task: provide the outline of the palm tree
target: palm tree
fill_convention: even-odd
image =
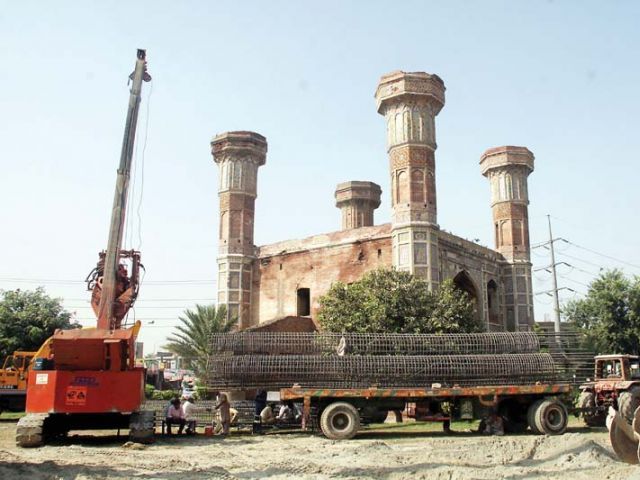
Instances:
[[[195,311],[187,309],[179,319],[182,324],[175,327],[174,333],[167,339],[169,343],[164,347],[169,351],[185,359],[197,376],[202,377],[206,372],[207,361],[211,353],[211,347],[210,336],[215,333],[227,333],[235,327],[237,322],[237,318],[228,318],[225,304],[217,307],[213,305],[196,305]]]

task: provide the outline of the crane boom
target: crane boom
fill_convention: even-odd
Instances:
[[[117,177],[106,253],[104,263],[104,273],[101,288],[101,293],[97,316],[97,328],[110,329],[117,328],[114,312],[114,303],[116,295],[116,286],[122,240],[125,222],[125,216],[132,159],[141,94],[142,82],[151,80],[150,76],[146,71],[146,51],[138,48],[135,69],[131,76],[132,82],[119,167],[117,171]]]

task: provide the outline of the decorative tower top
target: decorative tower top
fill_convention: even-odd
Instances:
[[[529,201],[528,196],[527,177],[534,169],[534,154],[525,147],[511,146],[503,146],[489,149],[481,156],[480,165],[482,174],[489,179],[491,187],[491,204],[493,212],[496,245],[496,249],[510,261],[530,261],[529,247],[528,208]]]
[[[445,104],[445,86],[441,78],[436,75],[423,72],[410,72],[396,71],[382,76],[376,91],[377,111],[387,119],[387,130],[388,148],[408,142],[427,144],[433,151],[437,148],[435,140],[435,117]]]
[[[233,131],[216,135],[210,144],[214,162],[220,166],[219,193],[226,191],[239,191],[255,197],[257,193],[257,168],[266,163],[267,143],[266,138],[258,133],[247,131]]]
[[[349,181],[337,185],[335,193],[336,206],[341,209],[342,215],[342,230],[364,227],[374,225],[374,210],[380,206],[381,188],[376,183],[365,181]]]

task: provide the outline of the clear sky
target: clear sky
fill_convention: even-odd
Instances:
[[[555,234],[574,243],[558,243],[561,274],[562,299],[581,295],[600,268],[621,267],[629,274],[640,274],[638,173],[640,145],[640,62],[640,2],[628,1],[222,1],[0,1],[0,221],[0,289],[45,287],[48,293],[65,298],[65,304],[85,326],[95,323],[82,282],[105,245],[128,96],[127,78],[134,65],[136,48],[147,48],[152,85],[146,84],[139,125],[133,197],[126,247],[140,247],[147,272],[135,313],[145,324],[141,334],[146,353],[160,347],[183,308],[215,299],[217,228],[217,172],[208,144],[214,134],[230,130],[253,130],[266,136],[269,143],[268,163],[260,169],[255,234],[257,245],[337,230],[341,221],[332,196],[337,183],[349,180],[373,180],[383,188],[383,204],[376,213],[376,224],[390,221],[390,204],[384,121],[376,112],[373,96],[380,75],[395,70],[436,72],[446,84],[446,104],[437,119],[437,169],[438,219],[442,228],[493,247],[488,183],[479,173],[479,156],[488,148],[507,144],[526,146],[535,153],[535,172],[529,177],[531,242],[547,240],[546,214],[552,214]],[[551,312],[551,297],[536,294],[536,319],[541,320]],[[534,292],[551,289],[548,273],[534,273]],[[549,264],[548,251],[536,248],[531,256],[536,269]]]

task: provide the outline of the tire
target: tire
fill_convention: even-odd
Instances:
[[[529,407],[527,411],[527,423],[533,434],[539,434],[543,433],[537,428],[535,421],[535,414],[539,406],[542,402],[544,401],[540,399],[533,402]]]
[[[585,424],[590,427],[604,427],[606,420],[606,414],[596,411],[596,400],[595,393],[591,391],[586,390],[581,392],[578,401],[578,408],[592,410],[590,411],[582,411],[581,415]]]
[[[134,442],[146,444],[154,442],[155,430],[155,411],[141,411],[132,413],[130,417],[129,428],[130,428],[129,435],[130,440]]]
[[[554,399],[544,399],[538,406],[535,411],[534,417],[534,421],[538,431],[542,434],[551,435],[561,435],[566,431],[568,420],[568,413],[566,407],[560,402]]]
[[[320,426],[323,433],[327,438],[335,440],[349,439],[354,437],[360,428],[360,416],[358,411],[352,404],[345,402],[336,402],[327,406],[323,411],[320,418]]]
[[[627,390],[621,392],[618,398],[618,410],[623,419],[629,424],[631,425],[633,420],[635,411],[640,405],[640,385],[633,385]]]

